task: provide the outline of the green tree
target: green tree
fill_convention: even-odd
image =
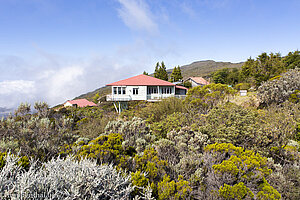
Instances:
[[[293,69],[297,67],[300,67],[300,51],[296,50],[298,51],[291,52],[290,51],[286,57],[284,57],[283,61],[285,65],[286,68],[289,69]]]
[[[145,71],[142,73],[145,75],[150,75]]]
[[[257,57],[256,60],[249,58],[242,67],[241,71],[241,75],[247,82],[251,82],[257,86],[257,87],[262,84],[261,83],[270,79],[278,75],[283,72],[285,68],[281,55],[279,53],[273,54],[275,53],[271,53],[268,55],[267,53],[263,53]]]
[[[154,75],[155,78],[159,78],[159,72],[160,66],[158,61],[156,64]]]
[[[163,61],[162,60],[161,65],[159,69],[159,78],[163,80],[168,81],[168,74],[166,70],[166,67]]]
[[[169,81],[173,82],[177,82],[176,81],[182,80],[183,77],[182,76],[180,67],[178,66],[179,67],[174,67],[174,68],[171,75],[170,79],[172,79]]]

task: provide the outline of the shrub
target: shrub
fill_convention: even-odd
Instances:
[[[203,181],[205,182],[207,191],[206,196],[218,190],[219,195],[225,199],[229,199],[233,196],[238,199],[247,196],[252,198],[253,195],[255,199],[264,199],[267,197],[273,197],[280,200],[281,196],[277,190],[270,186],[266,179],[272,172],[272,170],[268,168],[267,158],[262,156],[261,155],[250,150],[246,150],[241,147],[237,147],[229,143],[216,143],[207,146],[205,149],[205,153],[203,161],[203,167],[207,169],[207,178]]]
[[[257,94],[259,100],[261,105],[269,105],[274,103],[277,104],[282,103],[290,98],[296,91],[296,90],[300,90],[300,69],[293,69],[285,73],[278,79],[273,80],[264,82],[258,89]]]
[[[187,125],[188,121],[188,119],[186,115],[185,114],[176,112],[177,113],[175,113],[168,115],[160,121],[158,122],[156,122],[151,125],[151,129],[156,136],[156,137],[161,138],[166,138],[168,132],[173,131],[179,131],[183,126]]]
[[[182,176],[179,176],[177,182],[173,181],[171,181],[169,176],[165,175],[162,181],[158,183],[158,191],[159,199],[163,200],[164,199],[172,199],[176,200],[183,199],[190,199],[191,197],[191,192],[192,190],[190,186],[189,185],[188,181],[184,181]]]
[[[235,84],[235,89],[238,90],[246,90],[250,89],[251,85],[248,83],[240,83],[236,85]]]
[[[155,138],[150,133],[150,129],[148,125],[146,125],[146,122],[140,118],[135,117],[131,120],[127,121],[120,120],[114,121],[110,121],[107,125],[105,129],[105,133],[107,134],[112,133],[118,133],[124,138],[124,142],[122,144],[123,148],[126,149],[132,147],[136,149],[138,153],[140,153],[144,151],[146,147],[149,143],[152,143]]]
[[[63,150],[60,153],[62,156],[73,155],[80,160],[86,157],[88,158],[97,159],[98,164],[105,163],[112,163],[121,167],[126,167],[130,162],[127,161],[130,159],[128,153],[132,154],[133,153],[122,148],[123,139],[121,135],[116,133],[112,133],[108,135],[104,135],[100,136],[86,144],[83,141],[78,143],[74,143],[73,145],[65,145]]]
[[[5,199],[37,198],[50,199],[128,199],[134,189],[130,181],[131,176],[120,171],[116,171],[112,165],[97,165],[96,162],[86,159],[82,159],[80,162],[76,161],[72,157],[68,157],[64,160],[60,158],[52,159],[38,168],[37,163],[32,163],[28,171],[24,171],[16,164],[19,160],[19,158],[9,155],[7,157],[7,163],[1,171],[0,174],[0,189],[1,197]]]
[[[193,88],[188,91],[186,99],[184,101],[186,105],[187,105],[189,110],[196,110],[201,113],[207,113],[207,111],[211,109],[218,104],[229,100],[230,96],[234,94],[236,91],[230,87],[226,85],[222,84],[210,84],[202,87],[203,86],[198,86]]]

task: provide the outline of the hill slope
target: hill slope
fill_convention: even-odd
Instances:
[[[238,63],[224,62],[216,62],[212,60],[208,60],[204,61],[197,61],[187,65],[181,66],[181,68],[182,74],[184,79],[193,76],[199,76],[206,77],[213,72],[219,69],[226,68],[240,68],[243,64],[243,62]],[[104,86],[91,92],[86,93],[79,96],[74,99],[83,98],[85,98],[91,100],[91,99],[95,94],[99,93],[100,97],[104,96],[109,93],[110,93],[110,91],[109,87]],[[172,73],[173,68],[167,70],[168,74]],[[152,73],[151,76],[153,75]],[[117,81],[119,80],[114,80]]]
[[[216,62],[212,60],[208,60],[206,61],[200,61],[194,62],[188,65],[181,66],[181,70],[182,72],[183,78],[185,78],[193,76],[199,76],[203,77],[207,76],[213,72],[219,69],[228,68],[241,68],[243,64],[243,62],[238,63],[224,62]],[[171,70],[167,70],[171,73],[173,69],[169,69]]]

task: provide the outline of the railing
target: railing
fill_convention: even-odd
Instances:
[[[147,100],[159,100],[171,97],[175,97],[181,99],[185,99],[186,95],[181,95],[165,94],[153,94],[151,95],[147,95]]]
[[[149,94],[151,95],[147,95],[146,100],[151,101],[156,101],[167,98],[171,97],[175,97],[181,99],[185,99],[186,95],[181,95],[165,94]],[[115,95],[107,95],[106,98],[107,101],[129,101],[134,100],[131,96],[127,95],[121,95],[123,96]]]
[[[113,95],[107,95],[106,98],[107,101],[129,101],[133,99],[128,95],[117,96]]]

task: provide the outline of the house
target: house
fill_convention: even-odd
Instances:
[[[64,103],[64,107],[72,106],[75,107],[83,107],[96,106],[96,104],[92,102],[87,100],[88,99],[78,99],[74,100],[69,100]]]
[[[182,86],[179,86],[173,83],[152,77],[147,75],[142,74],[130,78],[119,81],[112,83],[106,85],[111,87],[112,91],[111,95],[107,95],[107,101],[119,101],[117,102],[123,101],[123,102],[135,100],[139,100],[156,101],[164,98],[173,97],[178,97],[184,98],[186,94],[188,89]]]
[[[194,87],[198,86],[202,86],[210,84],[208,81],[201,77],[190,77],[188,78],[184,81],[188,81],[191,82],[191,86]]]

